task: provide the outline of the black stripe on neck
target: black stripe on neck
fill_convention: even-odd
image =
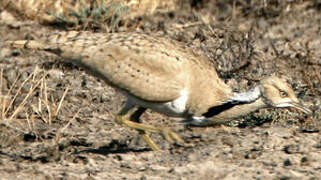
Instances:
[[[210,118],[221,113],[222,112],[232,108],[237,105],[246,104],[245,102],[237,102],[239,103],[232,102],[229,102],[225,103],[221,105],[217,106],[212,106],[214,107],[209,108],[207,112],[202,114],[202,116],[207,117],[205,118]]]

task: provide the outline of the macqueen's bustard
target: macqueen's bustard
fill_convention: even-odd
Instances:
[[[307,113],[312,113],[309,109],[299,102],[294,92],[284,79],[274,76],[268,77],[260,81],[259,85],[246,92],[236,93],[220,79],[213,65],[203,56],[194,53],[191,49],[176,41],[163,37],[135,32],[118,33],[106,34],[102,33],[80,32],[71,31],[52,34],[47,36],[42,40],[36,41],[32,40],[6,41],[12,46],[43,50],[52,52],[84,68],[92,74],[102,79],[107,83],[118,89],[127,97],[127,101],[116,117],[117,122],[137,130],[144,140],[155,150],[160,149],[150,137],[148,132],[160,133],[167,141],[183,144],[183,140],[169,128],[151,126],[141,123],[140,118],[147,108],[174,117],[183,117],[186,124],[201,126],[207,126],[228,121],[232,119],[266,107],[294,107]],[[126,116],[133,108],[137,109],[128,117]]]

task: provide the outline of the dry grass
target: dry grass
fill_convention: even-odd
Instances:
[[[44,23],[48,24],[61,24],[70,26],[77,29],[85,29],[89,27],[97,27],[101,28],[103,27],[107,28],[107,31],[117,28],[119,21],[132,18],[141,15],[146,15],[154,13],[158,9],[167,11],[175,9],[177,0],[164,1],[162,0],[100,0],[77,0],[73,1],[57,0],[17,0],[13,1],[9,0],[0,1],[0,8],[16,12],[20,17],[24,17]]]
[[[3,69],[1,69],[0,76],[0,124],[19,132],[23,134],[30,132],[34,132],[36,123],[35,120],[40,120],[44,123],[51,125],[52,121],[57,117],[62,107],[64,99],[67,93],[69,88],[66,88],[63,94],[58,103],[48,93],[48,88],[46,79],[47,73],[37,67],[34,70],[26,79],[22,80],[19,75],[16,78],[8,91],[6,92],[3,91],[3,73]],[[26,93],[24,88],[28,87]],[[21,81],[23,83],[17,83]]]

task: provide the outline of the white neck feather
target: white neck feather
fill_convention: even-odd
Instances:
[[[235,92],[232,97],[228,100],[225,102],[236,103],[250,103],[256,101],[261,95],[261,91],[259,86],[257,86],[252,89],[246,92],[241,92],[239,93]]]

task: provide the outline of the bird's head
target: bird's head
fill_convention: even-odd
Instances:
[[[283,108],[288,107],[293,107],[298,109],[302,111],[307,114],[311,114],[312,113],[310,109],[303,105],[298,99],[295,94],[293,90],[288,84],[285,79],[278,77],[274,75],[261,80],[261,92],[266,104],[270,105],[270,106]]]

